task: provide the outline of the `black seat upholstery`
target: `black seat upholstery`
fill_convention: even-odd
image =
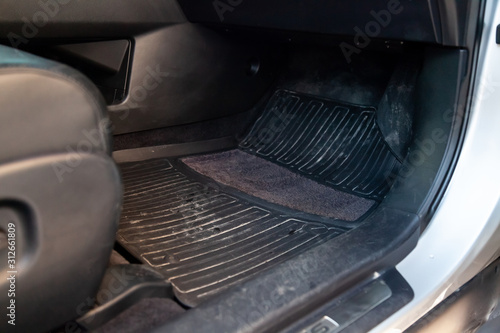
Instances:
[[[3,246],[0,255],[0,300],[3,311],[15,300],[16,332],[43,332],[81,315],[91,307],[109,258],[114,241],[121,204],[121,184],[118,171],[110,156],[111,142],[105,104],[96,87],[80,73],[66,66],[0,45],[0,229],[7,233],[15,226],[15,262],[7,262],[10,248]],[[10,318],[0,320],[0,332],[8,331]],[[15,276],[14,285],[6,278]],[[8,292],[14,287],[15,296]]]

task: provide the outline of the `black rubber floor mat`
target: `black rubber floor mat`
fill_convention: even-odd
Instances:
[[[346,192],[377,200],[381,200],[391,186],[390,180],[401,165],[386,143],[376,122],[375,108],[362,106],[349,105],[283,90],[278,90],[269,101],[263,114],[240,144],[240,148],[247,152],[257,155],[324,184]]]
[[[225,192],[177,169],[166,158],[121,164],[122,175],[125,189],[123,209],[118,235],[119,243],[143,262],[155,268],[171,281],[180,301],[189,306],[195,306],[208,297],[265,269],[332,238],[346,230],[324,223],[312,222],[281,213]]]

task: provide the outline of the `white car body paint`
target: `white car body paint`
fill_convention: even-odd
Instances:
[[[438,208],[429,225],[422,235],[415,249],[396,267],[414,290],[415,296],[412,301],[376,327],[370,332],[402,332],[478,273],[499,255],[500,237],[500,89],[495,82],[500,82],[500,45],[496,44],[496,27],[500,22],[500,7],[497,0],[487,1],[484,19],[483,33],[480,47],[472,107],[463,145],[454,174]]]

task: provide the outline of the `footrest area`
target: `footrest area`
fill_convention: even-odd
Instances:
[[[392,180],[400,167],[400,163],[387,144],[376,121],[375,108],[368,106],[358,106],[284,90],[277,90],[268,103],[262,115],[241,143],[239,147],[246,152],[261,157],[318,182],[345,192],[371,199],[381,201],[392,184]]]

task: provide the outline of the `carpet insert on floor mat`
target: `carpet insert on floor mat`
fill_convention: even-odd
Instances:
[[[218,182],[258,198],[299,211],[326,217],[348,221],[355,221],[365,214],[373,205],[374,201],[330,188],[266,160],[244,152],[240,150],[233,150],[224,152],[184,158],[181,161],[197,172],[209,177]]]

